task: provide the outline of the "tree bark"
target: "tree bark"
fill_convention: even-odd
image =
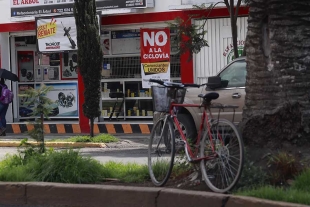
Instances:
[[[237,38],[238,38],[237,35],[237,26],[236,21],[237,23],[237,18],[234,18],[238,16],[238,14],[235,14],[234,7],[234,0],[230,0],[230,8],[229,6],[230,12],[231,27],[232,35],[233,45],[234,53],[234,57],[237,58],[239,57],[238,51]]]
[[[309,141],[310,109],[310,40],[310,21],[309,16],[310,12],[310,4],[309,0],[292,1],[282,0],[256,0],[250,2],[250,8],[248,20],[248,29],[246,42],[247,66],[247,73],[245,106],[243,112],[243,121],[241,125],[245,142],[249,144],[257,144],[263,146],[270,144],[276,146],[286,141],[294,143],[298,142]]]
[[[100,29],[96,11],[96,7],[95,0],[75,0],[74,9],[74,14],[76,22],[77,28],[78,61],[79,71],[82,76],[85,88],[84,94],[85,98],[85,101],[83,105],[83,112],[87,118],[89,118],[92,124],[93,124],[95,118],[100,116],[100,108],[101,94],[100,90],[101,78],[101,72],[102,68],[103,56],[102,50],[100,42]],[[91,127],[90,135],[94,136],[93,135],[93,127]]]
[[[45,147],[44,132],[44,114],[42,113],[40,114],[41,124],[41,128],[42,126],[41,131],[42,129],[41,138],[41,147],[40,145],[41,150],[40,148],[41,153],[44,153],[45,151]]]
[[[94,119],[90,119],[90,137],[94,137]]]

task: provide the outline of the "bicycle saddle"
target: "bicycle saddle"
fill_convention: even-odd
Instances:
[[[219,96],[219,94],[215,92],[209,92],[211,93],[204,94],[200,94],[197,96],[206,100],[211,100],[209,101],[217,99]]]

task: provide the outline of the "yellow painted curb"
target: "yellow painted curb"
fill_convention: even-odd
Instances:
[[[78,148],[104,148],[107,146],[103,143],[92,143],[74,142],[45,142],[45,146],[48,147],[64,147],[71,148],[69,147]],[[21,141],[0,141],[0,147],[16,147],[20,146]],[[30,141],[26,143],[28,143],[34,145],[38,145],[39,143],[31,141]]]

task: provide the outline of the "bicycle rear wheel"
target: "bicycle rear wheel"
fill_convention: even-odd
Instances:
[[[148,163],[149,173],[153,184],[157,186],[161,186],[165,185],[169,178],[171,174],[173,166],[175,153],[175,143],[173,123],[171,119],[168,117],[166,118],[161,118],[157,121],[152,130],[149,143],[148,152]]]
[[[206,131],[201,142],[200,149],[200,153],[201,157],[205,157],[209,156],[214,155],[214,152],[218,155],[216,158],[208,160],[202,160],[200,164],[202,175],[207,185],[212,191],[220,193],[224,193],[232,190],[240,178],[243,167],[244,157],[244,150],[243,141],[240,134],[234,124],[227,120],[221,119],[213,121],[210,131],[212,136],[210,140],[210,137],[208,131]],[[211,139],[213,144],[211,144]],[[214,146],[214,151],[212,149]]]

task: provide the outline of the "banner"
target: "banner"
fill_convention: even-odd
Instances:
[[[38,51],[43,52],[66,51],[77,50],[77,34],[75,20],[74,16],[66,16],[68,17],[61,16],[63,17],[58,17],[36,18],[36,29],[37,39]]]
[[[78,117],[78,89],[77,82],[68,82],[66,83],[45,83],[45,85],[54,87],[53,89],[47,93],[47,97],[53,101],[53,104],[51,105],[52,109],[48,117],[59,117],[74,118]],[[32,109],[33,105],[27,105],[28,98],[24,97],[19,97],[19,118],[26,117],[31,117]],[[18,87],[18,94],[23,94],[27,90],[31,88],[39,88],[41,84],[20,84]]]
[[[37,16],[51,14],[58,14],[73,13],[74,0],[9,0],[11,5],[11,17],[33,16]],[[96,7],[99,9],[106,9],[127,8],[146,8],[147,4],[146,0],[96,0]]]
[[[52,86],[53,88],[52,90],[47,93],[47,97],[51,99],[54,103],[52,105],[53,109],[50,115],[50,117],[78,117],[78,89],[77,82],[68,82],[66,83],[45,83],[46,86]],[[38,85],[37,83],[36,88],[40,87],[39,83]]]
[[[170,81],[170,30],[167,28],[163,29],[141,29],[140,32],[141,39],[140,37],[141,55],[141,64],[142,86],[144,88],[149,88],[155,83],[150,83],[148,79],[159,79],[163,81]]]

